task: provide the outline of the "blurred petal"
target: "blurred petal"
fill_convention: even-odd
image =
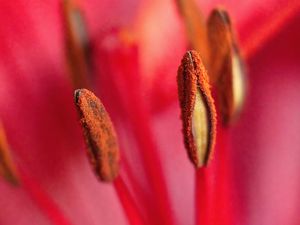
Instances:
[[[0,205],[1,209],[0,214],[0,224],[13,224],[17,225],[36,224],[42,224],[44,225],[51,224],[49,220],[45,216],[42,212],[23,189],[17,188],[12,188],[10,184],[1,181],[0,184],[1,195],[0,200]]]
[[[247,104],[240,122],[234,131],[234,158],[236,175],[235,179],[238,185],[240,204],[244,212],[243,224],[298,224],[299,190],[300,185],[299,178],[299,144],[300,122],[299,118],[300,108],[299,102],[300,94],[299,62],[300,58],[300,50],[298,42],[300,35],[299,28],[300,17],[298,16],[291,25],[287,26],[278,36],[271,41],[257,54],[249,62],[249,92]]]

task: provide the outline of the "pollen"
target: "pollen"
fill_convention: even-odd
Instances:
[[[211,157],[215,143],[216,133],[216,112],[213,99],[211,93],[208,76],[203,64],[198,53],[195,51],[188,51],[184,56],[178,71],[177,77],[179,101],[181,110],[181,117],[183,125],[183,131],[184,141],[189,157],[196,167],[206,166]]]
[[[86,89],[77,89],[75,92],[75,104],[79,113],[81,126],[82,126],[88,151],[89,159],[93,167],[95,172],[102,181],[113,181],[117,177],[119,169],[119,148],[116,133],[110,118],[108,114],[100,100],[90,91]]]

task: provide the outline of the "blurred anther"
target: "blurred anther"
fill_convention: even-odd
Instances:
[[[210,49],[209,71],[211,75],[211,81],[217,91],[218,104],[224,125],[229,123],[236,119],[243,106],[245,95],[245,72],[242,59],[240,55],[238,47],[232,28],[230,19],[226,11],[221,9],[214,9],[210,15],[208,21],[208,34]]]
[[[14,185],[19,185],[19,176],[17,172],[17,170],[12,158],[11,153],[7,140],[4,128],[0,121],[0,175],[5,178],[8,182]]]
[[[88,88],[91,83],[91,49],[86,25],[81,11],[75,4],[72,0],[63,0],[63,14],[65,34],[65,43],[68,65],[70,71],[71,79],[75,88]]]
[[[203,15],[199,8],[194,0],[176,0],[177,6],[185,24],[185,27],[189,44],[189,48],[194,49],[201,54],[201,56],[205,66],[207,65],[208,61],[208,56],[209,52],[207,41],[207,30],[205,20]]]

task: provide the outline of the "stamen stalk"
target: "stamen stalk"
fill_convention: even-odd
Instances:
[[[172,211],[168,192],[162,168],[162,165],[158,155],[158,148],[155,142],[153,132],[150,125],[151,118],[148,110],[141,95],[142,92],[140,87],[139,78],[139,71],[135,46],[128,44],[124,50],[122,46],[115,49],[104,50],[104,55],[103,59],[108,70],[104,75],[111,74],[114,89],[117,96],[116,101],[125,113],[129,123],[137,141],[146,175],[152,190],[151,197],[155,204],[154,210],[158,210],[156,218],[150,218],[157,223],[158,219],[160,224],[174,224],[174,216]]]
[[[126,185],[121,176],[118,176],[114,181],[113,183],[121,203],[127,216],[128,220],[131,225],[144,225],[146,224],[139,211]]]
[[[20,175],[21,183],[22,186],[32,199],[49,219],[54,225],[71,225],[71,223],[64,215],[59,208],[56,203],[52,201],[52,200],[38,184],[34,182],[34,180],[29,177],[21,170],[19,170]]]
[[[215,207],[214,224],[221,225],[228,225],[235,224],[235,221],[233,221],[234,206],[233,195],[233,190],[232,169],[231,167],[232,163],[230,159],[230,136],[229,134],[230,130],[219,126],[218,131],[219,137],[218,135],[218,141],[216,147],[217,154],[216,159],[216,185],[215,200],[216,198]],[[235,214],[239,215],[238,213]]]
[[[124,107],[130,116],[130,124],[132,125],[132,129],[136,137],[140,150],[142,157],[143,163],[149,182],[152,186],[153,191],[157,204],[157,206],[160,210],[161,224],[174,224],[173,218],[174,218],[171,208],[169,197],[161,165],[161,163],[157,154],[158,149],[153,138],[154,136],[151,130],[149,122],[151,120],[149,115],[147,111],[142,104],[141,104],[143,100],[139,98],[137,94],[132,93],[129,89],[127,95],[130,100],[136,103],[134,108],[128,107],[124,105]],[[113,80],[116,82],[121,82],[119,81]]]
[[[214,211],[213,213],[214,207],[215,199],[215,191],[214,174],[212,170],[211,171],[212,167],[210,166],[209,168],[205,167],[196,170],[196,178],[195,176],[196,182],[195,190],[196,196],[195,195],[196,221],[195,225],[214,225],[213,221]]]

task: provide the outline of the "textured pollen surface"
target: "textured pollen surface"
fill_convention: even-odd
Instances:
[[[198,167],[206,165],[210,158],[212,151],[214,147],[216,134],[216,112],[213,99],[211,95],[209,81],[208,76],[200,58],[199,54],[195,51],[188,51],[184,56],[182,60],[181,64],[178,70],[177,80],[178,84],[178,92],[181,111],[181,116],[183,124],[183,128],[184,142],[190,158],[197,168]],[[198,90],[201,94],[203,100],[207,110],[208,124],[199,125],[202,126],[208,126],[208,137],[207,144],[204,159],[199,159],[198,151],[202,149],[197,149],[195,141],[193,135],[192,127],[193,119],[192,117],[195,106],[196,96]]]
[[[116,134],[113,126],[109,116],[104,107],[98,98],[91,92],[85,89],[79,89],[75,91],[75,103],[77,107],[80,117],[80,122],[83,128],[85,138],[88,150],[89,159],[97,175],[104,181],[112,181],[118,175],[119,165],[119,149]]]

